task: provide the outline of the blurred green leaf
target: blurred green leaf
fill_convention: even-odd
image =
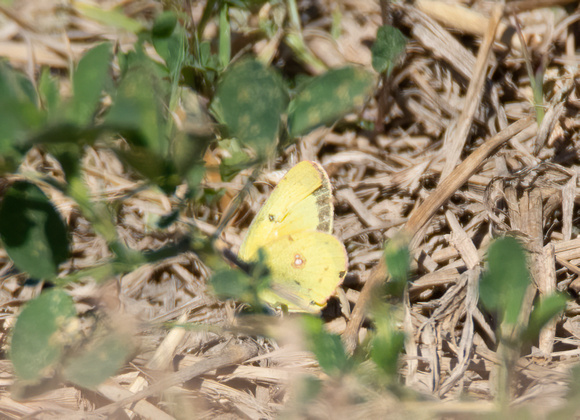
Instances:
[[[334,334],[330,334],[324,330],[322,319],[308,315],[303,317],[303,328],[311,350],[315,355],[321,368],[328,374],[335,377],[345,373],[351,370],[353,363],[346,353],[339,336]]]
[[[296,24],[290,24],[294,28],[291,30],[287,30],[284,39],[284,43],[291,49],[297,60],[312,68],[317,73],[324,73],[328,68],[310,49],[305,42],[299,23]],[[296,21],[299,22],[300,20],[296,9],[296,14],[290,14],[296,16]]]
[[[404,346],[405,335],[398,327],[393,315],[397,308],[390,305],[381,305],[379,310],[376,309],[373,311],[375,323],[375,332],[371,342],[371,358],[383,372],[392,377],[396,375],[398,371],[398,364],[399,358]]]
[[[211,136],[198,136],[188,135],[182,132],[178,132],[175,136],[172,143],[172,159],[175,165],[177,171],[181,177],[186,179],[191,188],[197,187],[201,179],[195,174],[205,173],[205,168],[203,159],[203,155],[215,137]]]
[[[384,257],[388,272],[391,278],[386,285],[388,293],[393,296],[402,297],[404,289],[406,285],[410,268],[411,257],[408,246],[409,240],[404,234],[400,233],[386,243]]]
[[[309,132],[320,125],[331,124],[355,108],[363,105],[374,85],[374,75],[360,67],[345,67],[343,68],[330,70],[322,75],[315,78],[305,85],[291,102],[289,106],[288,125],[289,133],[292,138]]]
[[[567,395],[567,400],[573,400],[577,401],[577,404],[580,403],[580,365],[576,364],[571,370],[571,379],[569,384],[570,386]]]
[[[198,94],[188,88],[182,88],[179,92],[182,108],[185,113],[182,130],[175,134],[171,144],[171,157],[180,176],[186,180],[190,188],[196,188],[201,181],[201,178],[205,172],[205,164],[203,158],[211,142],[215,140],[215,135],[213,131],[213,123],[202,104]]]
[[[80,173],[82,161],[81,149],[78,144],[62,142],[64,143],[60,143],[50,144],[46,145],[47,150],[55,157],[60,164],[65,174],[66,179],[70,181],[71,177],[80,177],[82,173]]]
[[[219,45],[218,49],[219,51],[218,55],[221,68],[225,68],[229,65],[231,57],[231,29],[229,19],[229,8],[227,2],[220,2],[219,15],[219,32],[218,39]]]
[[[211,69],[216,71],[220,68],[219,65],[219,57],[212,53],[212,49],[210,41],[204,41],[199,43],[199,62],[203,70]]]
[[[80,355],[69,357],[64,361],[63,373],[66,378],[72,382],[86,388],[93,389],[115,373],[121,368],[128,357],[133,350],[132,344],[126,335],[122,335],[116,331],[107,330],[103,332],[104,337],[97,331],[85,345]]]
[[[63,349],[67,342],[64,336],[66,328],[76,314],[73,301],[70,296],[60,289],[53,289],[44,292],[37,298],[28,302],[18,317],[13,332],[10,351],[10,356],[17,376],[20,380],[29,381],[35,381],[50,373],[50,368],[54,367],[60,360]]]
[[[487,309],[498,313],[500,317],[499,321],[514,325],[516,323],[526,291],[530,281],[526,263],[526,255],[523,248],[517,240],[511,237],[505,237],[496,240],[490,245],[488,253],[488,270],[480,282],[480,297],[482,302]]]
[[[223,299],[234,299],[243,301],[251,291],[251,278],[246,274],[239,270],[230,269],[228,270],[222,270],[215,273],[211,278],[211,284],[217,296]]]
[[[173,12],[167,11],[157,17],[152,30],[152,41],[156,51],[164,60],[171,74],[175,77],[179,75],[185,60],[187,45],[187,34],[184,28],[178,24],[177,17]]]
[[[256,60],[246,59],[231,66],[224,74],[218,85],[216,100],[212,105],[214,110],[226,126],[230,135],[236,137],[251,148],[261,156],[267,156],[274,151],[280,129],[281,115],[286,108],[287,96],[281,78],[273,71]]]
[[[540,331],[550,320],[563,311],[566,307],[566,303],[568,299],[565,294],[556,293],[551,295],[540,298],[530,315],[529,322],[526,329],[523,333],[523,339],[528,340],[533,340],[538,337]]]
[[[154,22],[151,33],[154,38],[165,38],[170,37],[173,33],[176,26],[178,22],[177,17],[175,13],[171,11],[165,11],[158,16],[157,16]]]
[[[124,70],[120,84],[117,90],[114,102],[107,115],[105,120],[108,125],[120,131],[133,146],[143,147],[151,154],[158,158],[167,156],[168,142],[165,136],[165,121],[168,95],[170,86],[163,78],[168,74],[164,71],[146,55],[141,48],[137,48],[135,52],[130,52],[125,58]],[[150,164],[156,164],[153,160]]]
[[[74,96],[67,112],[69,120],[78,124],[82,125],[90,123],[98,107],[103,90],[109,81],[110,77],[111,45],[108,43],[103,43],[93,48],[84,54],[78,64],[73,76],[73,88]]]
[[[58,266],[69,257],[69,244],[66,226],[48,198],[37,186],[26,181],[17,181],[6,192],[0,210],[0,237],[9,256],[17,267],[38,279],[46,279],[56,276],[58,272]]]
[[[38,91],[43,108],[50,114],[54,114],[57,110],[60,103],[59,83],[57,78],[51,75],[51,71],[49,67],[43,67],[38,83]]]
[[[133,169],[159,186],[167,193],[172,193],[177,185],[182,182],[169,155],[169,142],[166,135],[169,93],[172,88],[167,79],[167,70],[150,59],[140,47],[133,52],[128,53],[123,59],[123,75],[115,97],[114,102],[107,115],[105,121],[108,128],[121,133],[131,146],[130,148],[114,148],[115,152]]]
[[[266,255],[263,249],[259,249],[257,262],[247,263],[239,260],[227,250],[223,252],[227,258],[238,266],[238,269],[223,268],[223,260],[218,260],[218,267],[211,279],[211,283],[215,293],[219,296],[225,299],[232,299],[248,303],[252,311],[259,312],[267,311],[266,307],[259,298],[260,292],[269,287],[271,279],[268,268],[265,262]]]
[[[159,187],[167,194],[172,194],[177,186],[182,183],[182,179],[178,174],[173,162],[169,158],[165,158],[156,154],[147,148],[133,145],[130,149],[113,149],[117,154],[126,164]],[[128,131],[123,132],[127,136],[136,133]]]
[[[270,0],[227,0],[227,3],[234,7],[240,8],[243,9],[253,10],[255,11],[264,4]]]
[[[39,111],[33,103],[5,103],[0,100],[0,174],[9,171],[15,171],[26,153],[32,146],[27,137],[33,130],[41,126],[45,119],[44,114]]]
[[[0,103],[28,103],[36,105],[37,103],[37,96],[34,86],[28,77],[20,72],[15,70],[5,61],[0,61],[0,92],[3,92],[0,96]]]
[[[29,79],[21,73],[15,70],[4,61],[0,61],[0,174],[6,171],[12,171],[16,169],[25,153],[31,146],[27,140],[27,136],[45,122],[45,114],[38,109],[38,100],[34,87]]]
[[[398,29],[388,25],[385,25],[378,28],[377,33],[376,40],[371,49],[372,55],[372,67],[379,73],[385,73],[388,77],[393,69],[398,63],[404,55],[407,39]]]
[[[87,144],[92,145],[97,138],[107,130],[104,126],[98,126],[82,127],[76,124],[68,122],[61,122],[51,125],[46,125],[32,136],[28,140],[31,145],[43,145],[46,150],[59,161],[68,181],[73,176],[79,175],[80,171],[83,146]]]
[[[75,2],[74,5],[75,9],[82,15],[88,18],[112,27],[114,27],[134,33],[136,33],[144,29],[142,24],[136,20],[129,17],[120,9],[111,9],[107,10],[100,6],[95,6],[91,4],[82,2]]]
[[[228,155],[221,159],[219,170],[220,170],[220,176],[223,181],[228,182],[232,180],[239,172],[251,166],[256,163],[242,148],[239,142],[235,139],[224,140],[219,143],[221,147],[228,152]]]

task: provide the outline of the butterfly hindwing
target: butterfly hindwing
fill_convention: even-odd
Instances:
[[[303,231],[285,236],[265,246],[266,260],[271,273],[273,293],[269,292],[263,294],[262,299],[275,306],[282,303],[287,305],[290,310],[302,310],[307,309],[314,312],[320,310],[342,282],[347,271],[347,255],[343,244],[335,237],[327,233],[315,231]]]

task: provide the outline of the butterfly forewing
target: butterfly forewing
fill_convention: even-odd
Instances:
[[[308,230],[332,233],[333,215],[332,196],[330,183],[325,171],[320,165],[314,162],[304,161],[293,167],[279,183],[253,221],[239,251],[239,258],[245,261],[251,261],[256,259],[258,249],[282,237],[295,233]]]

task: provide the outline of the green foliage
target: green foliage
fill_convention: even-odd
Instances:
[[[22,74],[13,70],[7,63],[0,61],[0,106],[0,174],[15,170],[26,152],[30,147],[27,138],[31,131],[41,126],[45,120],[44,115],[37,108],[37,97],[32,83]]]
[[[565,308],[566,299],[558,293],[543,297],[537,302],[528,319],[524,319],[521,313],[523,301],[530,283],[530,276],[527,269],[526,254],[521,244],[515,239],[511,237],[504,237],[494,241],[490,246],[488,252],[488,269],[481,280],[479,287],[481,301],[486,308],[497,316],[499,345],[498,352],[501,359],[500,368],[497,375],[497,390],[496,398],[500,407],[507,411],[510,389],[514,379],[513,371],[522,346],[535,340],[544,326],[553,318]],[[530,417],[522,411],[524,418]]]
[[[58,266],[68,258],[69,246],[66,227],[48,197],[34,184],[24,181],[17,181],[6,192],[0,210],[0,237],[7,252],[14,263],[19,269],[27,272],[33,277],[40,279],[48,279],[57,275]]]
[[[85,343],[80,353],[67,358],[64,362],[63,373],[64,377],[73,382],[86,388],[94,388],[104,381],[110,376],[115,374],[123,364],[133,350],[133,346],[126,335],[122,335],[119,331],[105,330],[101,334],[97,333],[93,334],[88,343]]]
[[[234,299],[248,303],[253,311],[262,312],[265,308],[259,298],[260,291],[268,287],[270,283],[269,271],[265,263],[265,255],[263,250],[259,250],[259,260],[255,263],[251,264],[247,264],[243,262],[237,261],[240,266],[241,270],[234,270],[225,268],[221,268],[217,270],[210,280],[212,286],[215,293],[223,299]]]
[[[541,297],[530,315],[529,323],[522,334],[522,339],[529,341],[534,340],[539,334],[541,329],[551,320],[565,309],[568,298],[564,295],[560,293],[556,293],[545,297]]]
[[[411,259],[409,249],[409,238],[401,231],[386,243],[384,249],[384,256],[389,278],[385,286],[386,295],[391,303],[384,303],[384,295],[381,294],[379,299],[372,300],[371,310],[375,328],[370,340],[370,356],[377,366],[385,375],[375,379],[380,384],[391,384],[397,376],[399,358],[404,346],[405,336],[400,327],[402,320],[402,303],[410,269]]]
[[[60,359],[67,341],[65,332],[71,321],[75,319],[75,311],[73,302],[69,295],[62,290],[54,289],[43,293],[37,298],[29,302],[24,308],[19,316],[13,331],[10,355],[16,374],[19,379],[26,381],[36,381],[50,372]]]
[[[151,32],[153,39],[157,39],[166,38],[170,37],[173,33],[178,23],[177,17],[174,12],[168,11],[163,11],[160,15],[156,17]]]
[[[345,67],[331,70],[313,79],[305,85],[291,102],[289,106],[288,117],[288,125],[289,135],[293,138],[307,133],[320,125],[331,124],[354,108],[362,106],[374,86],[374,78],[372,74],[362,68],[354,67]]]
[[[13,70],[8,63],[2,61],[0,64],[0,90],[3,94],[0,98],[3,103],[17,102],[18,103],[29,103],[33,104],[36,102],[37,98],[33,84],[31,82],[26,76],[19,72]]]
[[[68,114],[68,120],[77,124],[83,125],[92,122],[93,117],[98,108],[101,96],[105,87],[110,81],[110,70],[111,44],[105,43],[93,48],[87,52],[79,62],[73,76],[73,86],[74,96]]]
[[[74,7],[80,14],[110,26],[138,34],[134,47],[113,57],[113,46],[106,42],[86,52],[71,74],[72,95],[61,97],[59,83],[49,69],[43,69],[36,84],[4,62],[0,65],[0,174],[15,172],[30,149],[35,147],[57,160],[64,173],[64,181],[49,174],[27,175],[28,181],[18,181],[4,191],[0,211],[0,239],[14,265],[34,278],[49,280],[58,287],[89,277],[98,281],[189,249],[198,250],[191,244],[201,237],[204,245],[210,247],[212,239],[195,232],[197,236],[152,252],[133,251],[119,238],[116,227],[117,209],[123,198],[110,202],[95,201],[83,179],[82,164],[87,146],[107,148],[119,156],[130,173],[151,185],[171,196],[182,183],[188,186],[181,208],[161,218],[155,228],[164,229],[179,219],[181,210],[191,202],[208,204],[220,198],[222,191],[210,189],[202,183],[206,169],[204,157],[210,145],[219,145],[225,153],[219,167],[222,180],[227,181],[240,171],[274,156],[280,140],[305,134],[320,124],[331,124],[365,101],[374,81],[371,74],[359,68],[349,67],[334,70],[312,79],[295,97],[290,106],[289,84],[278,71],[260,61],[248,57],[232,59],[229,11],[235,8],[254,10],[263,0],[209,1],[196,32],[192,37],[180,22],[180,15],[170,12],[160,14],[150,29],[116,9],[104,10],[80,3]],[[81,338],[70,334],[78,323],[71,298],[63,290],[55,288],[30,301],[17,320],[12,337],[11,355],[18,377],[27,382],[57,375],[92,389],[117,370],[131,352],[132,346],[121,334],[102,325]],[[55,189],[74,201],[93,231],[105,240],[113,257],[93,267],[59,276],[59,266],[69,258],[69,233],[51,201],[37,184]],[[254,310],[262,311],[258,296],[262,289],[269,286],[269,274],[262,262],[240,270],[217,270],[212,279],[213,288],[222,296],[250,302]],[[338,337],[325,333],[320,325],[311,322],[308,331],[323,368],[333,373],[343,372],[351,366]],[[299,60],[315,65],[296,29],[284,42],[294,45]],[[212,50],[213,41],[200,39],[205,27],[213,17],[219,24],[219,45],[217,51]],[[203,106],[208,103],[220,126],[215,124]],[[282,18],[272,25],[274,35],[286,21]],[[160,58],[151,58],[146,51],[152,44]]]
[[[177,16],[171,12],[164,12],[155,20],[151,35],[153,44],[157,52],[164,60],[170,73],[174,77],[179,74],[183,65],[185,59],[187,43],[186,34],[185,30],[182,26],[177,24]]]
[[[215,109],[227,128],[230,135],[235,137],[250,147],[259,154],[267,156],[273,152],[280,131],[281,115],[287,107],[287,95],[284,90],[282,81],[276,73],[256,60],[242,60],[229,68],[224,74],[219,83],[216,98]]]
[[[125,66],[122,78],[115,95],[113,104],[106,117],[106,123],[124,133],[133,147],[148,151],[155,156],[164,156],[167,150],[167,143],[164,137],[164,131],[162,125],[164,121],[163,106],[163,99],[167,98],[169,86],[163,81],[164,73],[145,53],[140,47],[134,52],[129,52],[125,58]]]
[[[229,5],[225,2],[221,2],[220,6],[219,15],[219,62],[222,68],[225,68],[229,65],[231,56],[231,32],[229,20]]]
[[[345,351],[339,336],[329,333],[324,330],[323,321],[319,318],[311,316],[304,316],[303,321],[303,328],[311,350],[317,358],[320,366],[325,372],[331,376],[339,376],[346,373],[351,370],[354,365],[353,360],[349,358]]]
[[[259,301],[256,297],[257,295],[256,286],[253,281],[252,277],[241,271],[237,270],[222,270],[216,272],[211,278],[211,283],[216,294],[216,295],[222,299],[236,299],[250,303],[252,307],[259,307]]]
[[[407,237],[403,234],[399,234],[386,243],[384,255],[386,265],[390,278],[386,286],[388,294],[394,297],[402,297],[407,281],[410,268],[411,259],[408,244],[409,242]]]
[[[45,67],[42,70],[38,83],[38,90],[42,107],[49,115],[57,112],[58,107],[60,104],[60,99],[58,79],[52,76],[49,68]]]
[[[130,32],[137,33],[143,29],[143,25],[137,21],[125,15],[122,10],[117,8],[108,10],[101,7],[92,5],[88,3],[80,3],[75,4],[75,9],[80,12],[88,18],[109,26],[124,30]]]
[[[79,348],[78,344],[83,340],[73,301],[67,293],[59,289],[52,289],[42,293],[39,297],[29,302],[24,308],[19,316],[13,331],[10,355],[18,379],[26,384],[32,384],[43,378],[49,378],[61,371],[65,378],[84,387],[93,388],[115,373],[123,364],[133,349],[128,335],[108,329],[101,325],[97,328],[100,332],[93,335]]]
[[[120,132],[131,145],[129,149],[115,149],[118,155],[132,168],[167,192],[171,192],[180,183],[173,164],[169,158],[169,144],[166,134],[167,115],[166,108],[170,92],[170,86],[164,78],[167,74],[166,70],[160,67],[149,58],[141,48],[137,48],[135,52],[130,52],[124,57],[125,63],[124,73],[115,95],[113,104],[106,117],[105,122],[108,126]]]
[[[493,242],[489,248],[488,255],[489,269],[480,282],[480,297],[483,304],[487,309],[498,314],[500,323],[516,324],[518,318],[525,293],[530,281],[529,275],[526,264],[526,256],[523,248],[517,240],[511,237],[504,237]]]
[[[389,76],[398,63],[402,58],[404,54],[407,40],[405,36],[396,28],[389,25],[384,25],[378,28],[377,33],[376,40],[371,50],[372,54],[372,67],[379,73],[383,73]]]
[[[405,335],[398,327],[394,314],[399,310],[393,305],[382,305],[379,311],[378,307],[373,311],[375,324],[375,333],[371,341],[371,358],[382,371],[387,375],[386,377],[391,380],[397,375],[399,358],[404,346]]]

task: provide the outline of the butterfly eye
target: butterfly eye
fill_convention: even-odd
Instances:
[[[293,267],[296,268],[303,268],[306,262],[306,260],[299,254],[295,254],[293,263],[292,264]]]

